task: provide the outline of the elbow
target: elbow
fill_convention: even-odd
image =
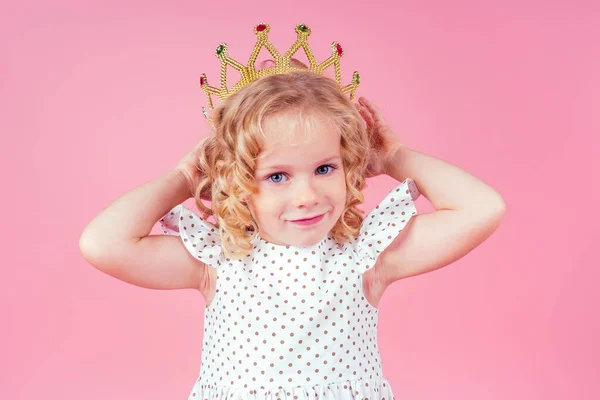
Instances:
[[[79,249],[81,254],[86,261],[95,268],[102,271],[108,271],[110,263],[109,259],[110,254],[107,250],[107,248],[97,236],[85,232],[80,236],[79,243]]]
[[[501,224],[505,216],[506,208],[504,201],[500,198],[491,204],[487,210],[485,219],[489,221],[490,224],[496,228]]]
[[[506,210],[505,204],[502,198],[498,195],[491,199],[483,201],[480,201],[469,209],[468,214],[475,220],[474,224],[478,226],[485,227],[486,230],[490,229],[493,231],[501,224],[504,218]]]
[[[503,219],[506,211],[506,205],[503,199],[500,195],[497,195],[497,200],[494,204],[493,209],[492,207],[493,213],[493,214],[500,222]]]
[[[506,207],[505,203],[502,197],[497,193],[492,198],[482,202],[476,208],[480,209],[480,214],[484,215],[489,219],[501,221],[505,215]]]
[[[484,231],[486,232],[485,237],[489,236],[498,229],[502,222],[504,218],[506,209],[504,201],[500,198],[498,202],[489,208],[484,218],[483,226],[485,227]]]
[[[94,260],[96,260],[98,256],[97,241],[93,237],[93,236],[89,234],[84,231],[81,235],[79,239],[79,249],[81,254],[84,258],[87,261],[91,264],[95,266]]]
[[[133,241],[123,240],[116,238],[109,238],[105,235],[97,235],[84,231],[79,240],[79,245],[80,253],[87,262],[95,268],[103,272],[110,274],[122,267],[123,261],[129,259],[134,245]]]

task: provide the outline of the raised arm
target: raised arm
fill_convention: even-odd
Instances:
[[[402,146],[388,160],[385,166],[386,173],[401,182],[408,177],[414,180],[420,193],[426,197],[436,208],[435,212],[420,214],[412,218],[384,252],[380,255],[378,277],[386,286],[397,280],[431,271],[445,266],[464,256],[484,241],[495,231],[502,221],[505,210],[504,201],[496,191],[485,183],[454,165]]]
[[[92,266],[116,278],[141,287],[160,289],[194,288],[204,292],[210,281],[208,268],[189,253],[183,244],[180,237],[165,235],[148,235],[155,223],[170,210],[191,196],[188,178],[179,170],[174,169],[153,180],[136,187],[115,201],[97,215],[86,227],[81,235],[79,243],[81,253]]]
[[[387,286],[400,279],[428,272],[446,266],[467,254],[491,235],[501,223],[505,210],[504,201],[495,190],[482,181],[453,165],[433,157],[408,148],[401,143],[397,135],[391,130],[378,107],[369,100],[361,96],[356,107],[364,118],[372,143],[373,151],[367,172],[371,177],[384,173],[401,182],[410,177],[415,183],[419,192],[427,198],[436,208],[435,212],[416,215],[410,219],[388,247],[380,254],[374,267],[365,274],[366,291],[377,301]]]

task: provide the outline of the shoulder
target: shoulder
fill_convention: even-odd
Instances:
[[[164,234],[169,235],[179,236],[186,248],[193,256],[206,264],[216,268],[220,266],[222,252],[220,236],[218,228],[209,222],[204,220],[192,210],[180,204],[170,210],[164,217],[160,219],[160,225]]]
[[[420,195],[415,183],[412,179],[408,178],[388,192],[384,198],[364,219],[357,237],[352,246],[358,257],[359,267],[364,272],[372,268],[378,260],[379,256],[391,243],[406,226],[413,216],[417,214],[415,201]]]

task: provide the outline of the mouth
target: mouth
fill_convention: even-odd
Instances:
[[[296,224],[303,225],[310,225],[314,224],[318,222],[322,219],[325,214],[321,214],[316,216],[303,219],[294,220],[290,221]]]

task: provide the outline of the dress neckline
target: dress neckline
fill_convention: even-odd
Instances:
[[[260,233],[257,233],[251,241],[255,248],[268,248],[276,251],[285,252],[296,251],[300,253],[310,253],[318,250],[322,248],[329,238],[329,235],[327,235],[317,243],[313,245],[302,247],[304,246],[282,245],[273,243],[267,241],[260,236]]]

